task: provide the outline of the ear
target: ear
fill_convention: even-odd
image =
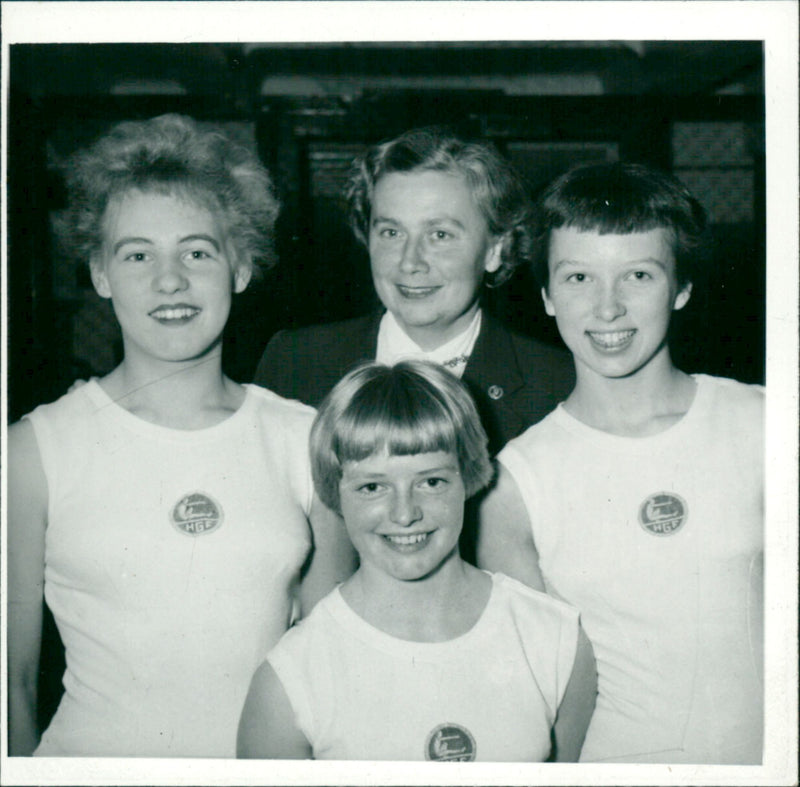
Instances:
[[[236,294],[243,292],[247,287],[252,277],[252,266],[244,263],[239,263],[234,272],[234,285],[233,289]]]
[[[542,286],[541,291],[541,295],[547,315],[553,317],[555,316],[555,309],[552,302],[549,297],[546,288]]]
[[[673,310],[680,310],[687,304],[690,299],[692,290],[692,284],[688,283],[676,296],[674,301]]]
[[[91,279],[94,287],[99,296],[107,299],[111,299],[111,289],[108,280],[104,263],[96,257],[92,256],[89,265]]]
[[[485,256],[484,267],[485,272],[490,273],[496,272],[502,266],[502,252],[505,241],[505,236],[501,236],[493,241],[487,251]]]

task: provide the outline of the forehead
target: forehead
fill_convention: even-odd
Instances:
[[[471,221],[483,217],[466,178],[462,173],[431,170],[416,170],[409,172],[392,172],[381,177],[375,185],[372,202],[373,215],[391,217],[395,214],[411,214],[425,216],[452,215],[456,217],[467,215]]]
[[[376,453],[357,461],[348,461],[343,464],[343,478],[364,475],[376,475],[397,476],[427,472],[432,469],[452,468],[458,471],[458,460],[455,454],[443,451],[427,452],[408,454],[389,454],[386,450]]]
[[[548,257],[551,269],[560,264],[569,262],[606,264],[651,261],[669,267],[674,265],[673,238],[671,231],[661,227],[639,232],[625,233],[602,233],[596,230],[582,230],[572,227],[564,227],[551,230]]]
[[[221,235],[221,227],[217,214],[200,200],[184,195],[131,189],[115,196],[110,200],[103,216],[102,228],[106,236],[110,237],[138,227],[145,227],[148,233],[159,233],[173,229],[177,232],[201,228],[208,234]]]

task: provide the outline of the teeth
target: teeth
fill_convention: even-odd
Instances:
[[[400,545],[411,545],[420,543],[428,537],[428,533],[420,533],[413,535],[404,535],[398,536],[386,535],[385,538],[394,543]]]
[[[635,334],[634,330],[621,331],[604,333],[589,332],[590,337],[598,344],[608,348],[614,347],[625,343]]]
[[[167,308],[157,310],[151,313],[153,317],[160,319],[185,319],[190,317],[199,312],[199,310],[187,307],[181,307],[179,308]]]
[[[437,287],[421,287],[413,288],[400,285],[398,288],[404,296],[412,298],[420,298],[428,296],[437,290]]]

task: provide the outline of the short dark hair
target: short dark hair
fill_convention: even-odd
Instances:
[[[431,170],[463,175],[470,187],[474,198],[488,225],[489,231],[493,236],[504,239],[501,254],[501,264],[497,271],[487,274],[487,283],[496,286],[506,281],[518,266],[529,263],[532,243],[530,227],[531,200],[524,183],[509,162],[489,143],[482,141],[467,141],[442,127],[428,127],[412,130],[371,147],[354,162],[346,190],[350,226],[358,240],[368,248],[372,200],[376,183],[386,174]]]
[[[535,244],[533,272],[539,284],[547,290],[549,283],[548,261],[551,230],[569,227],[584,231],[625,234],[663,228],[670,231],[678,284],[682,288],[694,280],[698,263],[704,259],[708,250],[706,214],[701,205],[677,178],[645,165],[630,163],[617,162],[581,165],[571,169],[550,183],[538,198],[534,214]]]
[[[493,472],[487,449],[487,439],[474,403],[465,385],[437,363],[408,360],[389,366],[373,362],[361,365],[346,375],[327,396],[320,408],[311,429],[310,449],[313,480],[319,498],[331,509],[340,511],[339,487],[345,462],[361,460],[385,450],[390,456],[442,451],[455,454],[468,498],[490,483]]]
[[[204,130],[191,118],[175,114],[167,114],[143,121],[128,121],[117,124],[90,147],[75,154],[69,162],[65,171],[70,202],[66,231],[72,252],[87,263],[102,247],[102,221],[109,203],[132,189],[181,196],[205,206],[221,219],[237,253],[239,263],[254,272],[274,262],[273,231],[279,208],[270,177],[254,153],[219,132]]]

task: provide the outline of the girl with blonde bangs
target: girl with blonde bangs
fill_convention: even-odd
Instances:
[[[483,428],[465,385],[436,363],[406,360],[391,367],[373,363],[355,369],[334,388],[321,407],[311,432],[312,471],[318,496],[341,514],[361,562],[355,574],[321,601],[310,616],[286,634],[255,673],[239,725],[238,754],[250,758],[306,758],[350,760],[569,761],[577,758],[594,703],[594,660],[573,609],[504,576],[481,571],[460,558],[459,544],[466,500],[487,486],[492,475]]]

